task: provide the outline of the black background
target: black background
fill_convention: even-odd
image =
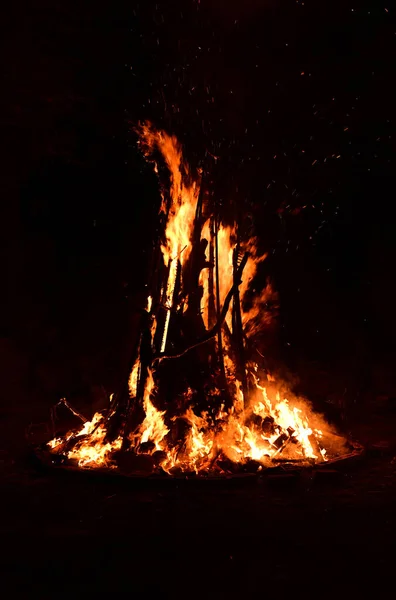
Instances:
[[[175,0],[130,2],[62,2],[38,0],[34,3],[13,2],[2,14],[3,41],[1,223],[5,252],[2,279],[0,450],[1,589],[28,598],[112,597],[116,594],[191,598],[313,597],[362,597],[394,587],[395,504],[396,500],[394,382],[395,284],[394,168],[395,100],[394,78],[396,26],[392,7],[380,2],[309,0],[302,2],[263,0]],[[366,456],[347,470],[339,463],[323,477],[305,470],[297,479],[269,474],[266,480],[219,482],[121,482],[93,473],[40,472],[27,466],[25,428],[32,422],[46,424],[29,430],[28,441],[48,439],[49,408],[63,395],[88,416],[114,390],[122,377],[144,289],[145,268],[159,201],[157,180],[138,152],[132,126],[145,118],[179,136],[194,167],[207,150],[221,157],[213,174],[213,187],[226,208],[232,201],[253,217],[262,249],[270,252],[257,285],[270,275],[279,294],[281,306],[277,330],[267,349],[298,388],[366,445]]]
[[[394,266],[395,257],[394,196],[395,93],[394,76],[396,28],[393,12],[382,3],[250,0],[243,2],[220,0],[148,2],[69,3],[37,2],[34,7],[16,4],[5,18],[4,86],[3,225],[6,248],[3,293],[2,355],[5,374],[3,390],[9,412],[22,396],[30,406],[49,405],[63,395],[83,403],[95,402],[101,385],[110,394],[119,381],[128,352],[135,312],[145,281],[145,261],[149,251],[160,197],[155,177],[138,152],[133,126],[145,118],[179,136],[191,165],[196,166],[207,150],[220,157],[212,178],[216,193],[225,205],[233,201],[252,215],[262,248],[270,253],[260,283],[269,275],[280,295],[279,326],[273,354],[300,380],[299,391],[336,407],[339,412],[363,406],[369,397],[393,393],[393,340],[396,328]]]

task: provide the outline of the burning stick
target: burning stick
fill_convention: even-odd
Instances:
[[[207,342],[217,335],[228,313],[230,303],[235,293],[235,289],[237,289],[241,282],[241,276],[249,256],[247,252],[241,261],[241,262],[236,273],[234,284],[227,295],[218,320],[213,328],[206,333],[202,338],[192,345],[176,353],[161,353],[153,357],[153,363],[165,359],[178,358],[184,355],[191,350]]]
[[[171,312],[174,308],[178,289],[177,283],[180,276],[180,269],[181,267],[179,257],[186,248],[186,245],[180,252],[178,257],[176,257],[170,260],[167,286],[164,306],[167,309],[161,345],[161,352],[165,352],[169,327]]]
[[[242,390],[245,404],[247,402],[248,396],[248,389],[245,362],[245,354],[243,336],[242,318],[241,311],[241,306],[239,292],[239,286],[236,286],[234,291],[233,314],[233,330],[235,334],[238,352],[238,372],[242,385]],[[234,279],[238,277],[239,243],[234,249],[233,258]]]
[[[218,233],[218,220],[216,214],[213,220],[213,225],[215,245],[215,254],[216,276],[216,307],[217,321],[219,322],[221,317],[220,296],[219,262]],[[221,374],[224,384],[226,384],[226,380],[224,364],[224,361],[221,324],[218,329],[217,335],[218,341],[218,354],[220,370]],[[238,288],[240,281],[236,286],[234,281],[234,297],[238,292]],[[246,258],[245,265],[247,261],[247,256]],[[240,277],[242,273],[241,270]],[[225,320],[225,316],[223,320]]]
[[[65,406],[76,416],[84,423],[87,422],[88,419],[70,405],[70,403],[64,398],[62,398],[55,406],[53,410],[55,413],[57,407],[63,404]]]

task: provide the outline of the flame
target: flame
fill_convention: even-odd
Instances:
[[[154,403],[160,404],[154,373],[149,369],[142,401],[144,418],[136,430],[128,435],[130,450],[138,453],[159,454],[159,465],[166,473],[228,471],[230,462],[241,465],[254,460],[260,469],[282,460],[306,462],[328,460],[328,456],[339,454],[342,445],[332,439],[323,418],[313,413],[308,403],[303,399],[296,397],[270,374],[265,375],[259,365],[247,362],[244,370],[250,392],[244,397],[242,382],[238,380],[238,371],[231,343],[224,334],[223,345],[224,367],[232,402],[222,389],[213,390],[207,395],[208,409],[198,412],[194,402],[194,390],[188,389],[185,393],[177,416],[168,417],[165,410],[159,410]],[[154,129],[149,125],[142,125],[139,131],[141,148],[147,157],[152,157],[157,150],[161,154],[169,171],[170,185],[169,194],[162,193],[161,211],[167,220],[161,249],[168,277],[162,285],[161,298],[161,310],[166,311],[161,327],[160,352],[165,352],[172,315],[177,311],[183,315],[187,298],[183,297],[183,274],[192,250],[192,236],[195,220],[200,182],[192,177],[188,166],[183,160],[180,144],[175,137]],[[258,251],[258,239],[239,240],[236,224],[219,223],[217,231],[217,250],[215,254],[216,270],[209,264],[209,248],[213,241],[210,217],[201,228],[201,240],[206,240],[205,268],[200,271],[199,284],[202,288],[201,311],[205,328],[210,329],[209,316],[210,294],[219,289],[218,303],[223,306],[226,297],[234,282],[234,260],[248,252],[248,258],[239,288],[244,335],[252,337],[273,318],[267,305],[276,305],[277,297],[269,281],[261,292],[252,293],[251,288],[259,267],[268,255]],[[112,442],[107,441],[106,418],[97,412],[79,431],[47,442],[51,452],[66,452],[69,459],[76,460],[81,467],[114,466],[113,453],[121,448],[123,440],[120,436]],[[134,363],[129,379],[130,398],[137,398],[141,364],[139,357]],[[149,295],[146,308],[152,319],[151,330],[153,338],[160,322],[156,317],[158,298],[153,310],[153,298]],[[176,419],[184,422],[182,439],[172,440],[172,424]],[[229,330],[232,334],[232,305],[225,317]],[[176,281],[181,281],[182,292],[175,299]],[[210,403],[214,398],[216,403],[216,411]],[[235,257],[237,242],[239,257]],[[212,292],[209,284],[214,279]],[[215,279],[218,270],[218,287]]]
[[[169,273],[164,304],[168,310],[161,345],[161,352],[165,352],[170,318],[170,311],[173,307],[174,293],[178,271],[178,262],[182,265],[186,263],[191,253],[191,239],[199,192],[199,185],[196,181],[191,179],[188,166],[182,159],[182,153],[180,144],[175,136],[170,136],[164,132],[155,130],[150,125],[146,124],[140,127],[140,140],[144,153],[149,157],[157,148],[163,157],[170,173],[170,198],[168,203],[162,195],[161,212],[167,215],[167,224],[165,234],[166,241],[161,247],[164,258],[165,264],[169,269]]]
[[[228,225],[220,224],[218,232],[218,256],[217,256],[219,276],[220,304],[222,305],[229,290],[233,284],[233,255],[237,239],[236,225]],[[251,297],[249,309],[242,310],[242,322],[248,332],[252,335],[258,332],[264,324],[270,323],[272,316],[267,309],[268,302],[277,303],[277,296],[272,287],[271,283],[268,281],[264,289]],[[257,238],[253,237],[241,244],[241,253],[248,252],[249,256],[243,272],[243,277],[239,290],[241,301],[244,306],[252,282],[257,274],[258,265],[267,258],[267,253],[260,254],[257,249]],[[201,303],[206,327],[208,328],[208,275],[201,271],[200,283],[204,288],[203,298]],[[205,224],[202,231],[202,238],[210,240],[209,219]],[[232,330],[230,311],[226,318],[228,326]],[[216,273],[214,277],[216,282]]]
[[[220,295],[220,304],[222,305],[229,290],[233,284],[233,252],[235,245],[232,240],[234,232],[234,228],[230,226],[225,226],[221,223],[218,232],[218,255],[217,259],[218,263]]]
[[[55,438],[49,441],[47,444],[51,449],[55,449],[64,443],[65,440],[63,438],[59,437],[57,438]]]
[[[224,411],[222,406],[215,418],[210,418],[206,411],[197,416],[190,407],[182,417],[189,426],[188,434],[179,446],[168,446],[165,437],[169,431],[163,420],[165,413],[154,408],[151,402],[146,404],[146,418],[142,428],[140,442],[153,441],[156,449],[164,451],[166,455],[160,465],[167,473],[195,471],[197,473],[208,470],[223,456],[236,463],[244,463],[253,460],[267,467],[289,444],[292,448],[292,455],[295,459],[308,460],[326,460],[326,450],[320,447],[320,440],[323,436],[322,430],[313,430],[309,424],[308,406],[304,415],[301,408],[290,403],[286,398],[281,399],[280,393],[276,391],[274,400],[270,399],[266,389],[256,381],[256,388],[259,398],[246,412],[241,409],[241,403],[237,401],[229,412]],[[274,425],[270,433],[264,433],[257,420],[254,424],[248,424],[253,414],[263,420],[272,418]],[[315,454],[312,444],[313,436],[321,456]]]
[[[105,466],[110,467],[114,466],[113,461],[111,456],[113,452],[120,449],[122,444],[122,440],[121,436],[112,442],[105,442],[106,433],[106,429],[103,422],[104,418],[102,414],[97,411],[91,421],[84,422],[83,427],[73,436],[80,439],[67,454],[68,459],[77,461],[79,467],[101,467]],[[63,438],[59,444],[59,439],[52,440],[47,444],[51,448],[57,448],[66,441],[70,440],[73,434],[68,434],[64,440]]]
[[[169,431],[164,422],[165,411],[162,412],[157,410],[151,401],[150,396],[154,389],[154,381],[151,370],[149,372],[148,379],[147,379],[144,396],[144,402],[145,418],[139,429],[138,435],[134,434],[131,437],[132,441],[138,444],[142,444],[149,441],[154,443],[156,450],[163,450],[165,446],[163,440]]]
[[[167,214],[166,243],[161,246],[167,266],[175,259],[179,258],[182,265],[188,260],[191,249],[191,236],[194,224],[195,214],[199,191],[199,184],[190,177],[188,165],[183,161],[181,147],[175,136],[170,136],[164,132],[155,130],[149,125],[145,124],[140,127],[140,142],[147,157],[153,153],[155,149],[159,150],[163,157],[170,173],[170,202],[168,207],[164,196],[161,206],[161,212]],[[167,297],[171,295],[167,291]]]
[[[133,367],[129,377],[128,385],[129,391],[131,398],[135,398],[137,394],[138,374],[139,376],[140,361],[136,360]]]
[[[207,330],[209,327],[209,269],[202,269],[199,276],[199,285],[202,287],[203,293],[201,301],[201,311],[204,324]],[[205,259],[208,263],[210,259],[209,252],[209,243],[211,238],[210,225],[210,219],[207,219],[202,229],[201,236],[201,240],[206,240],[208,244],[205,251]]]
[[[173,448],[168,451],[165,459],[161,463],[161,467],[167,472],[171,474],[173,470],[192,471],[198,472],[208,467],[215,456],[215,435],[210,426],[210,421],[208,420],[207,413],[203,413],[198,417],[190,407],[186,412],[183,417],[190,427],[189,432],[183,444],[183,448]]]
[[[149,313],[151,312],[152,308],[152,297],[150,294],[147,299],[146,311]]]

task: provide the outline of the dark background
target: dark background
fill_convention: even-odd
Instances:
[[[395,190],[394,157],[396,87],[394,83],[396,28],[393,12],[381,3],[311,1],[299,2],[200,0],[99,3],[40,2],[33,7],[16,3],[4,20],[4,67],[3,238],[6,242],[1,348],[4,371],[3,415],[18,412],[21,401],[44,418],[48,407],[64,395],[87,409],[114,390],[122,375],[145,278],[145,262],[149,252],[159,198],[157,181],[138,152],[133,126],[145,118],[177,135],[184,145],[186,156],[195,167],[207,150],[220,157],[213,177],[216,193],[225,205],[232,200],[252,215],[263,248],[270,253],[260,283],[270,275],[280,296],[279,325],[273,352],[280,364],[299,379],[298,390],[327,407],[332,416],[353,421],[367,403],[396,393],[393,366],[396,321],[394,267],[396,245],[393,206]]]
[[[175,0],[130,2],[62,2],[38,0],[34,3],[13,2],[2,15],[3,41],[1,223],[5,251],[2,281],[0,448],[0,567],[2,596],[50,598],[111,598],[115,595],[206,598],[362,597],[394,588],[396,474],[394,357],[395,313],[394,139],[395,133],[395,18],[390,6],[380,2],[309,0],[302,2],[263,0]],[[150,486],[97,478],[82,471],[77,479],[64,472],[41,473],[27,465],[25,431],[30,422],[48,422],[49,407],[64,395],[88,416],[120,382],[133,335],[159,199],[157,181],[137,150],[133,125],[147,118],[179,136],[194,167],[207,150],[219,156],[212,183],[225,208],[231,200],[253,216],[262,249],[270,252],[260,282],[270,275],[279,294],[281,307],[276,335],[267,350],[303,392],[366,446],[366,456],[347,471],[340,463],[323,478],[307,469],[296,479],[271,474],[264,480],[226,482],[160,481]],[[47,425],[29,431],[48,439]]]

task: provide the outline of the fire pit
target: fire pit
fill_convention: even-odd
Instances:
[[[224,222],[218,205],[202,184],[202,172],[194,177],[184,159],[177,139],[144,124],[139,130],[142,151],[158,173],[158,163],[167,168],[169,185],[162,184],[158,227],[159,235],[154,245],[147,288],[147,303],[142,311],[140,327],[128,374],[117,393],[112,396],[107,411],[95,414],[89,421],[80,415],[81,426],[52,439],[40,451],[40,457],[48,464],[70,468],[113,471],[128,475],[144,475],[220,477],[264,472],[268,468],[322,467],[359,454],[361,449],[330,430],[323,417],[314,413],[307,401],[294,395],[267,370],[263,354],[255,346],[256,335],[272,318],[271,307],[276,306],[276,295],[269,282],[259,294],[251,287],[259,266],[267,256],[259,253],[256,237],[246,236],[237,222]]]

